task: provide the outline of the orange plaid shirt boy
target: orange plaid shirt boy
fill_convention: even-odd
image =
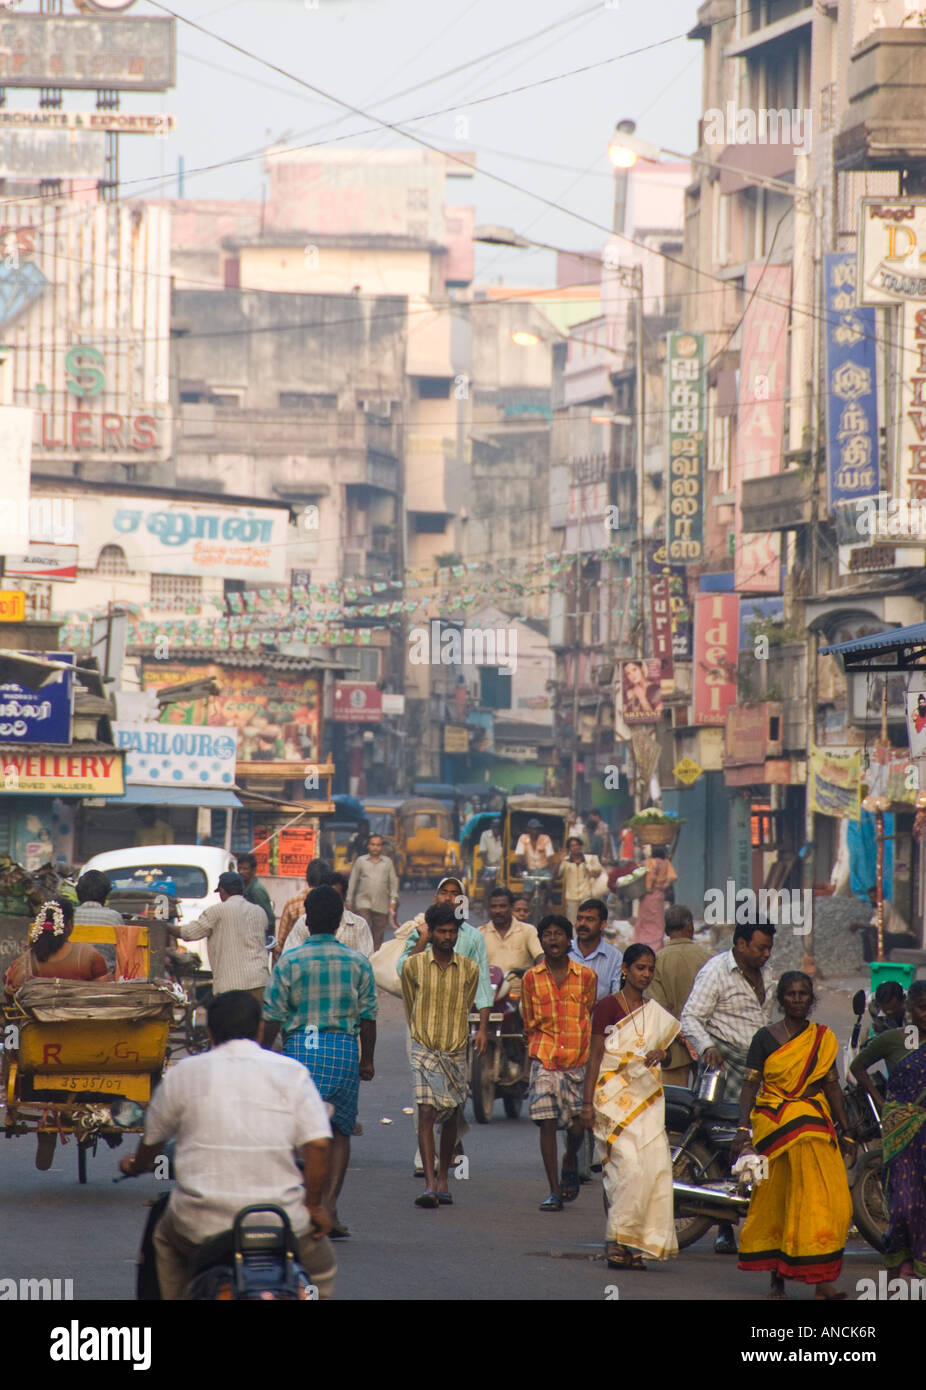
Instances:
[[[557,988],[546,961],[542,960],[524,975],[522,985],[522,1013],[525,1029],[529,1036],[529,1054],[548,1070],[561,1071],[582,1067],[588,1060],[591,1034],[591,1014],[597,999],[597,976],[593,970],[570,959],[568,972],[561,988]]]

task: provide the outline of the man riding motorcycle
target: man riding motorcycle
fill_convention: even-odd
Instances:
[[[337,1263],[327,1236],[332,1220],[322,1201],[328,1170],[331,1129],[323,1103],[306,1068],[295,1060],[261,1049],[261,1005],[249,991],[236,990],[215,996],[208,1007],[208,1026],[214,1050],[185,1059],[167,1071],[148,1107],[144,1136],[134,1155],[124,1158],[118,1166],[127,1177],[152,1169],[168,1141],[176,1139],[174,1162],[177,1184],[153,1237],[162,1300],[182,1300],[193,1273],[199,1249],[212,1238],[231,1228],[241,1207],[274,1202],[286,1212],[296,1239],[300,1262],[323,1300],[331,1298]],[[305,1172],[300,1174],[294,1154],[300,1154]]]

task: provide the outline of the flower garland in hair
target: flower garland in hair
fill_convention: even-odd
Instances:
[[[50,932],[57,937],[65,934],[65,923],[62,908],[57,902],[47,902],[42,905],[31,926],[28,938],[30,944],[37,942],[44,932]]]

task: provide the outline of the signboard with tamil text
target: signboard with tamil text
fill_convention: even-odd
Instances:
[[[50,681],[38,690],[32,690],[16,682],[0,683],[0,741],[8,742],[69,744],[71,740],[71,728],[73,701],[73,675],[69,672],[57,672]],[[20,654],[74,666],[75,659],[72,653],[45,653],[25,652]]]
[[[872,308],[859,308],[856,303],[856,257],[848,253],[833,253],[825,256],[826,334],[826,408],[828,507],[878,493],[879,476],[875,313]]]
[[[180,575],[221,573],[224,577],[256,581],[261,579],[284,580],[289,513],[285,508],[213,506],[164,498],[151,500],[129,495],[75,497],[75,514],[81,566],[94,570],[102,547],[115,544],[124,551],[129,569],[135,572]]]
[[[699,563],[703,556],[704,524],[704,425],[705,405],[704,334],[674,332],[668,334],[667,351],[668,435],[667,556],[671,563],[685,565]]]

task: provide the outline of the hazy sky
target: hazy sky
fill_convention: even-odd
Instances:
[[[340,99],[408,129],[440,147],[476,150],[480,168],[513,181],[523,192],[503,186],[484,175],[457,183],[458,201],[475,204],[478,223],[500,223],[555,245],[584,249],[600,246],[611,217],[613,194],[606,144],[617,118],[634,117],[640,136],[684,152],[694,147],[698,114],[702,45],[683,37],[695,20],[695,0],[426,0],[166,0],[169,8]],[[295,146],[347,136],[346,145],[371,151],[410,144],[398,133],[362,119],[181,22],[178,26],[178,87],[164,96],[125,96],[123,109],[174,112],[179,130],[168,138],[122,137],[121,148],[124,194],[175,193],[178,157],[185,159],[187,197],[259,198],[263,177],[261,157],[202,172],[198,169],[249,155],[284,137]],[[553,267],[549,253],[480,249],[479,278],[503,277],[508,283],[550,282]],[[472,106],[475,100],[593,64],[591,70]],[[405,90],[511,43],[510,50],[402,96]],[[131,15],[159,13],[150,0],[139,0]],[[658,43],[644,53],[603,64],[602,60]],[[67,95],[66,106],[89,105],[88,97]],[[531,191],[559,204],[563,210],[546,208]],[[569,213],[577,213],[601,227],[587,226]]]

